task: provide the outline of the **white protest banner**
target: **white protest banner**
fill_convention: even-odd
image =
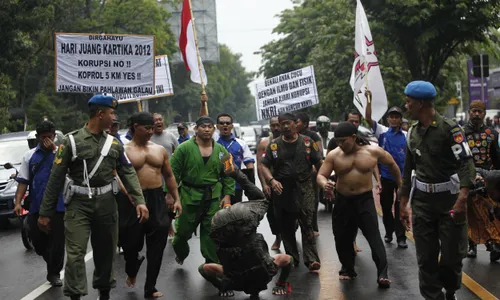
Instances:
[[[387,99],[379,64],[367,18],[360,0],[357,0],[356,17],[355,44],[355,59],[353,65],[350,81],[354,94],[354,104],[362,115],[365,116],[367,100],[365,94],[367,87],[372,93],[372,119],[376,121],[380,120],[384,115],[388,108]]]
[[[119,103],[124,103],[131,102],[139,100],[144,100],[161,97],[170,96],[174,94],[171,74],[170,72],[168,56],[167,55],[155,56],[155,88],[153,94],[136,93],[128,94],[113,94]]]
[[[298,70],[276,76],[256,85],[256,108],[258,120],[269,119],[282,113],[298,110],[318,104],[319,100],[317,91],[313,66],[309,66]]]
[[[101,34],[67,33],[56,33],[55,43],[56,79],[56,92],[85,93],[104,93],[115,94],[136,93],[153,94],[154,85],[155,43],[154,36]]]

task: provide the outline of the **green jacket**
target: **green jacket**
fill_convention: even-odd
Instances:
[[[74,181],[74,185],[83,186],[83,181],[84,167],[83,160],[85,159],[87,163],[88,173],[90,173],[100,156],[100,152],[105,142],[107,135],[105,132],[97,136],[92,134],[86,127],[71,133],[74,136],[78,158],[72,162],[72,153],[71,144],[68,137],[65,137],[63,143],[58,150],[44,196],[40,210],[39,215],[51,217],[55,212],[58,196],[62,191],[67,173]],[[99,167],[97,171],[90,181],[90,187],[99,187],[104,186],[112,182],[115,176],[114,172],[115,168],[127,190],[134,200],[136,204],[146,204],[142,192],[135,170],[124,153],[124,147],[115,137],[108,154]]]
[[[471,151],[467,143],[464,131],[457,123],[444,117],[436,113],[435,117],[427,129],[422,128],[418,122],[412,125],[408,133],[407,140],[407,148],[404,169],[403,184],[401,190],[402,195],[408,196],[411,188],[411,176],[412,170],[415,170],[417,178],[421,181],[427,183],[436,183],[447,182],[453,174],[457,173],[460,180],[460,187],[472,187],[475,176],[475,170]]]
[[[193,187],[193,185],[203,186],[212,185],[212,199],[216,198],[220,199],[226,195],[234,195],[235,189],[235,183],[234,179],[224,175],[223,166],[220,162],[221,158],[229,152],[221,145],[217,143],[213,142],[213,151],[206,165],[204,162],[196,142],[196,137],[192,137],[191,139],[179,145],[171,158],[170,163],[175,177],[180,188],[180,193],[183,204],[198,204],[202,199],[203,193],[203,189],[199,187]]]

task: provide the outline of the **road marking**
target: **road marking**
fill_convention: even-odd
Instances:
[[[52,287],[50,283],[49,282],[45,282],[37,288],[21,299],[22,300],[34,300],[40,296]],[[93,257],[93,251],[90,251],[90,252],[86,254],[84,259],[86,264],[90,259],[94,258]],[[65,270],[61,271],[60,276],[61,280],[65,279],[64,278],[64,271]]]
[[[498,300],[498,298],[492,294],[469,276],[464,272],[462,272],[462,282],[469,290],[475,294],[481,299],[494,299]],[[407,238],[414,243],[415,243],[414,236],[413,238],[413,234],[411,231],[407,231],[406,234]],[[378,214],[382,217],[382,211],[378,204],[377,206],[376,204],[376,209]]]

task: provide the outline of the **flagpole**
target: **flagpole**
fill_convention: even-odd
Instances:
[[[202,63],[198,45],[197,32],[196,32],[194,16],[192,9],[192,2],[193,1],[189,0],[189,6],[193,31],[195,42],[197,56],[198,62],[198,67],[202,89],[202,94],[206,94],[205,85],[203,78],[202,65]],[[208,103],[204,102],[207,107],[207,114],[208,112]]]
[[[368,71],[366,57],[365,58],[364,64],[365,66],[365,86],[367,90],[369,90],[368,81]],[[371,97],[369,94],[367,97],[367,102],[370,103],[371,103]]]

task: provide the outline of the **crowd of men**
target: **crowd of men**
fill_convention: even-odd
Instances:
[[[123,249],[127,285],[132,288],[143,261],[147,260],[144,294],[145,298],[158,298],[164,295],[155,288],[168,236],[173,236],[172,244],[177,263],[182,265],[191,253],[188,242],[199,226],[200,250],[206,262],[198,268],[199,273],[216,287],[223,298],[233,296],[236,289],[256,297],[279,272],[272,294],[283,295],[291,292],[291,285],[287,280],[293,267],[299,268],[301,260],[311,273],[322,268],[315,239],[319,234],[317,220],[318,202],[323,198],[333,202],[332,226],[336,249],[341,265],[339,280],[355,279],[356,238],[359,228],[369,243],[377,270],[376,281],[380,288],[389,288],[388,264],[384,242],[391,243],[395,235],[398,248],[407,249],[406,232],[412,227],[416,246],[421,294],[426,299],[453,299],[461,284],[462,258],[477,256],[477,244],[486,244],[492,262],[500,259],[500,222],[495,219],[497,194],[468,195],[476,182],[484,177],[490,186],[500,175],[486,171],[500,168],[500,150],[497,130],[484,124],[485,104],[475,100],[470,107],[470,120],[463,128],[454,121],[440,115],[432,104],[438,93],[430,82],[413,81],[405,89],[407,112],[414,122],[410,127],[399,107],[391,107],[387,113],[387,127],[371,119],[371,92],[366,90],[368,101],[364,116],[378,140],[378,145],[370,145],[358,131],[362,118],[359,112],[353,111],[335,128],[333,138],[330,134],[330,120],[323,116],[316,121],[319,134],[309,130],[309,116],[304,113],[285,113],[269,120],[271,135],[258,142],[256,162],[246,143],[233,135],[233,117],[225,113],[212,120],[206,112],[206,95],[201,95],[202,106],[193,137],[189,136],[186,123],[178,123],[178,138],[165,131],[163,115],[140,112],[129,117],[127,134],[121,138],[118,133],[120,122],[114,112],[118,104],[112,96],[96,95],[89,100],[89,122],[81,129],[69,133],[58,148],[54,143],[56,126],[45,119],[36,128],[38,145],[26,153],[17,179],[16,212],[21,215],[21,202],[29,187],[29,229],[36,251],[47,262],[47,280],[54,286],[63,286],[60,276],[66,251],[64,294],[72,299],[79,299],[88,294],[84,259],[89,238],[94,252],[93,288],[99,290],[99,300],[110,299],[110,291],[116,284],[113,272],[113,260],[118,246]],[[256,229],[266,213],[275,240],[270,249],[277,250],[283,244],[286,253],[271,257],[266,242]],[[380,194],[385,234],[383,241],[380,234],[373,192]],[[299,253],[295,236],[299,226],[302,234],[302,258]],[[263,191],[255,186],[254,163]],[[146,258],[139,255],[146,242]],[[411,200],[412,219],[410,223],[409,204]],[[249,200],[242,203],[244,191]]]

